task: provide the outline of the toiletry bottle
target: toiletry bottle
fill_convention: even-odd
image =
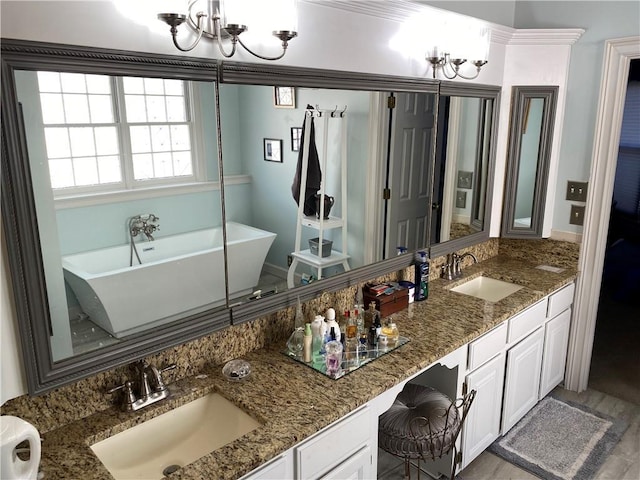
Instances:
[[[310,323],[306,323],[305,326],[304,335],[303,358],[304,362],[308,363],[312,361],[312,350],[313,336]]]
[[[414,263],[415,275],[415,284],[414,301],[422,301],[427,299],[428,295],[429,265],[429,259],[426,252],[422,251],[418,251],[415,255]]]
[[[388,339],[388,345],[393,348],[397,343],[399,337],[399,333],[398,329],[396,325],[390,317],[387,324],[383,326],[382,330],[382,334],[386,335]]]
[[[312,336],[312,361],[315,363],[319,363],[324,362],[323,351],[324,339],[326,331],[326,322],[324,321],[324,317],[320,315],[316,315],[314,319],[311,324]]]
[[[298,296],[297,300],[294,321],[294,327],[295,329],[300,328],[304,330],[305,326],[305,322],[300,301],[300,299]]]
[[[327,329],[330,331],[332,327],[335,329],[335,336],[336,336],[335,340],[339,342],[341,341],[341,335],[340,328],[336,320],[336,316],[334,308],[329,308],[326,313]]]

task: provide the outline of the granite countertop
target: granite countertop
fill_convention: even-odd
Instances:
[[[430,293],[427,301],[410,304],[407,309],[392,315],[401,333],[412,340],[408,344],[337,380],[333,380],[283,355],[284,344],[254,351],[243,357],[251,363],[252,375],[247,382],[230,382],[223,377],[220,365],[212,365],[196,376],[183,379],[171,385],[172,397],[138,412],[128,413],[111,408],[45,433],[43,437],[41,468],[47,480],[77,478],[90,479],[111,479],[110,474],[88,447],[94,443],[213,391],[218,392],[261,422],[263,426],[171,474],[171,479],[197,479],[202,478],[233,479],[242,476],[411,376],[415,374],[576,278],[576,268],[566,268],[560,273],[541,270],[526,261],[504,256],[498,256],[464,269],[464,277],[453,281],[439,280],[430,282]],[[452,292],[447,289],[481,274],[526,287],[495,303]]]

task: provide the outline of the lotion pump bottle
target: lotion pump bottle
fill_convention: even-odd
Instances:
[[[312,361],[315,363],[324,362],[323,351],[324,339],[326,332],[326,328],[327,324],[324,320],[324,317],[320,315],[316,315],[316,316],[312,322],[310,327],[312,331]]]
[[[309,364],[312,360],[312,344],[313,336],[310,323],[306,323],[305,326],[303,341],[303,361]]]
[[[339,342],[341,341],[341,334],[339,325],[336,320],[336,316],[334,308],[329,308],[326,313],[327,328],[330,332],[332,327],[335,329],[335,336],[336,336],[335,340]]]

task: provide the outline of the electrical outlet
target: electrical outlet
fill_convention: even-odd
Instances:
[[[587,201],[587,189],[588,183],[584,182],[568,181],[567,186],[566,200],[572,201],[585,202]]]
[[[292,262],[293,262],[293,258],[292,255],[287,255],[287,266],[291,266]]]
[[[569,222],[570,224],[582,226],[584,224],[584,220],[585,206],[581,206],[571,205],[570,221]]]

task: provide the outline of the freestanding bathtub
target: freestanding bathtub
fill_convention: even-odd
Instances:
[[[157,238],[150,242],[136,242],[141,265],[133,255],[133,266],[130,266],[130,244],[65,256],[62,259],[65,279],[76,296],[83,311],[97,324],[117,338],[123,337],[173,320],[180,316],[224,304],[225,300],[224,260],[222,227]],[[238,296],[249,292],[257,285],[262,267],[276,234],[238,223],[227,222],[227,235],[229,279],[229,294]]]

